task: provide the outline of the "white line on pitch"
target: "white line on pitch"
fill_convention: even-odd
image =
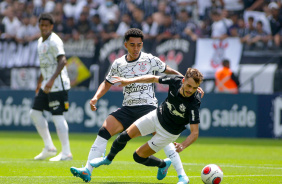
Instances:
[[[73,176],[0,176],[0,178],[47,178],[45,177],[52,178],[73,178]],[[282,177],[282,175],[224,175],[224,177]],[[138,176],[95,176],[95,178],[127,178],[138,178]],[[143,176],[139,178],[154,178],[157,176]],[[198,178],[202,176],[200,176],[189,176],[189,178]],[[176,176],[166,176],[170,178],[174,177]]]

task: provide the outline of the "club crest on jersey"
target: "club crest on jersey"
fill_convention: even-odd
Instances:
[[[150,63],[149,63],[145,61],[143,61],[136,63],[136,64],[133,68],[133,72],[138,75],[139,74],[147,74],[149,71],[151,66]]]
[[[41,53],[46,53],[48,49],[48,46],[44,44],[43,44],[41,48]]]
[[[181,110],[179,111],[185,112],[186,108],[184,105],[185,104],[180,104],[179,109]]]
[[[139,71],[144,72],[147,70],[146,65],[146,63],[141,62],[143,63],[139,64]]]

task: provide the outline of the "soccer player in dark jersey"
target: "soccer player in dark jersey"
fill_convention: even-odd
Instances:
[[[107,117],[98,133],[97,137],[90,150],[86,166],[82,168],[71,167],[71,171],[73,175],[81,178],[88,183],[91,179],[91,174],[94,168],[90,165],[90,161],[103,155],[108,141],[112,136],[125,130],[134,122],[139,118],[148,113],[156,109],[158,103],[155,97],[154,87],[154,83],[132,83],[132,84],[123,88],[124,100],[121,108],[118,109]],[[104,82],[101,83],[96,93],[90,101],[90,106],[93,111],[97,111],[96,103],[110,88],[115,83],[111,82],[116,79],[112,76],[117,76],[125,78],[130,78],[147,75],[154,75],[158,72],[168,74],[183,75],[168,66],[157,57],[141,51],[143,46],[143,34],[141,30],[135,28],[131,28],[125,33],[124,40],[125,40],[124,45],[128,52],[127,54],[115,60]],[[179,155],[175,150],[175,146],[171,143],[164,148],[166,155],[171,158],[172,163],[178,174],[179,180],[188,181],[188,178],[185,173]]]
[[[147,75],[129,79],[118,77],[113,77],[117,79],[111,82],[116,83],[121,83],[120,86],[125,86],[134,83],[160,83],[169,85],[168,97],[165,100],[157,109],[150,112],[136,121],[127,129],[118,136],[114,142],[108,155],[104,157],[94,159],[89,163],[94,167],[98,167],[101,165],[109,165],[115,157],[117,153],[125,147],[128,141],[135,137],[147,135],[156,132],[152,139],[136,150],[133,155],[135,161],[143,165],[159,167],[157,177],[160,180],[166,176],[168,168],[171,164],[171,160],[167,158],[163,160],[152,155],[154,154],[162,149],[173,141],[177,152],[179,153],[192,144],[192,143],[198,139],[200,118],[199,117],[199,110],[201,102],[197,89],[203,80],[203,76],[197,69],[189,68],[184,76],[161,76]],[[187,124],[190,124],[191,133],[182,143],[178,143],[174,142],[183,130]]]

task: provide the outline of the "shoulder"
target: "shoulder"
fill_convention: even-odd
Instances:
[[[54,43],[58,43],[59,45],[59,43],[62,44],[63,42],[59,36],[55,33],[53,32],[50,36],[50,42]]]
[[[150,53],[148,53],[142,52],[140,58],[149,59],[149,60],[153,59],[157,60],[155,59],[160,60],[157,56],[155,56]]]
[[[193,96],[193,105],[197,108],[199,108],[201,103],[201,99],[200,94],[198,91],[196,91]]]
[[[38,39],[38,43],[42,43],[42,39],[44,38],[41,37]]]
[[[126,62],[126,55],[124,55],[120,57],[116,59],[115,59],[113,63],[121,63]]]
[[[141,52],[141,57],[149,57],[150,58],[155,57],[150,53]]]
[[[127,63],[126,58],[125,60],[126,55],[123,55],[123,56],[116,59],[114,61],[112,64],[112,67],[118,67],[116,66],[120,65],[124,63]]]

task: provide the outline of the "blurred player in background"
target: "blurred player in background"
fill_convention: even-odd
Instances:
[[[68,76],[66,67],[65,66],[67,62],[64,49],[63,43],[59,36],[52,32],[54,23],[54,20],[50,13],[42,13],[39,18],[39,27],[41,32],[41,36],[38,41],[38,52],[39,56],[41,73],[38,82],[33,106],[30,112],[30,115],[39,134],[42,138],[45,146],[42,152],[33,159],[38,160],[43,160],[49,157],[56,156],[48,160],[52,161],[72,160],[72,155],[70,149],[68,130],[68,125],[63,114],[64,112],[68,110],[69,105],[68,98],[68,92],[70,88],[70,80]],[[62,146],[62,151],[56,157],[57,150],[53,143],[48,126],[48,123],[43,116],[43,109],[51,112],[58,136]]]
[[[81,178],[88,183],[91,179],[91,174],[94,168],[89,164],[92,159],[101,157],[105,152],[106,146],[109,139],[113,136],[125,130],[136,120],[146,114],[156,109],[158,103],[155,97],[154,87],[154,83],[135,83],[123,88],[124,100],[121,108],[110,114],[104,122],[98,133],[97,137],[89,152],[88,160],[85,167],[81,168],[71,167],[71,171],[73,175]],[[132,28],[125,33],[124,41],[124,45],[128,52],[129,53],[115,60],[111,67],[111,69],[104,82],[101,83],[96,93],[90,101],[90,106],[93,111],[97,111],[96,103],[110,88],[113,84],[111,81],[115,79],[111,76],[117,76],[127,78],[131,78],[150,74],[153,75],[157,72],[171,74],[182,75],[182,74],[172,69],[159,59],[159,58],[147,53],[141,52],[143,45],[143,33],[140,29]],[[175,150],[175,147],[172,143],[164,148],[165,153],[172,161],[172,163],[175,168],[180,179],[179,181],[185,181],[182,183],[188,183],[188,178],[185,173],[179,155]]]

